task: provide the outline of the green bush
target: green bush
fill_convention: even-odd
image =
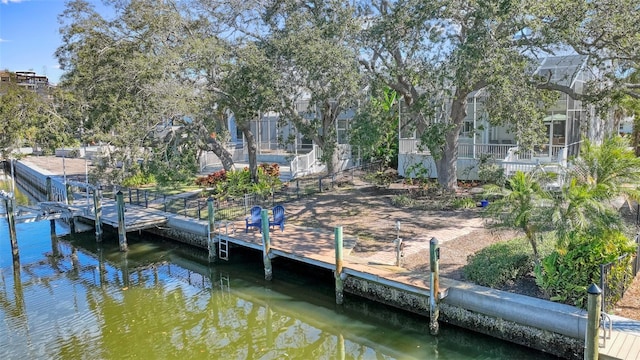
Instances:
[[[132,175],[131,175],[123,180],[122,185],[125,187],[129,187],[133,188],[138,187],[145,185],[154,184],[156,181],[154,175],[149,173],[142,172],[138,172]]]
[[[540,264],[535,270],[537,284],[550,295],[551,300],[585,308],[587,299],[587,287],[593,283],[599,283],[600,277],[600,264],[605,264],[613,261],[622,255],[629,254],[626,259],[613,269],[610,280],[614,282],[613,286],[621,285],[624,272],[628,270],[631,256],[635,251],[635,244],[628,239],[623,233],[617,230],[605,229],[600,230],[590,229],[583,231],[576,231],[568,235],[569,240],[566,247],[560,247],[544,258]],[[616,299],[611,299],[614,304]]]
[[[493,244],[483,249],[468,257],[468,264],[462,269],[466,279],[480,285],[491,287],[499,287],[510,281],[528,274],[533,268],[534,257],[530,247],[525,239],[519,238],[512,240]]]
[[[457,198],[453,199],[452,204],[453,208],[458,209],[463,209],[474,208],[477,206],[476,202],[473,198],[469,197],[459,197],[461,198]]]

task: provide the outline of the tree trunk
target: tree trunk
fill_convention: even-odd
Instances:
[[[256,183],[258,182],[257,171],[257,145],[255,136],[251,130],[249,123],[239,122],[237,126],[240,128],[244,135],[247,145],[248,157],[251,182]]]
[[[235,170],[235,167],[232,155],[227,149],[225,149],[223,145],[216,140],[210,138],[207,144],[207,150],[211,151],[221,160],[223,167],[226,171],[230,171]]]
[[[454,191],[457,187],[457,179],[458,141],[460,126],[455,126],[454,130],[446,132],[444,150],[441,157],[436,161],[436,165],[438,178],[438,182],[446,191]]]
[[[235,170],[235,167],[232,155],[216,138],[212,136],[204,124],[200,124],[197,129],[199,135],[199,139],[198,143],[202,150],[212,151],[221,161],[225,171],[230,171]],[[201,145],[204,143],[204,146]]]
[[[452,102],[451,115],[451,128],[445,133],[445,141],[442,156],[436,162],[436,166],[438,174],[438,182],[445,190],[454,191],[457,187],[457,172],[458,146],[459,134],[466,115],[467,96],[468,92],[459,90],[456,90],[456,95]]]

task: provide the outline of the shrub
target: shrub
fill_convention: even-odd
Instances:
[[[147,173],[140,171],[126,178],[122,182],[123,187],[139,187],[145,185],[153,184],[156,182],[155,178],[153,174]]]
[[[275,163],[270,164],[264,163],[263,163],[258,166],[259,170],[258,171],[262,170],[263,174],[272,177],[279,177],[280,175],[280,171],[279,164]]]
[[[227,181],[227,175],[226,170],[223,169],[212,173],[205,176],[199,177],[195,180],[195,185],[203,187],[215,187],[218,183]]]
[[[600,277],[600,264],[605,264],[613,261],[622,255],[629,254],[627,262],[622,262],[619,267],[613,269],[612,276],[614,281],[622,279],[621,272],[627,271],[631,256],[635,251],[635,244],[628,239],[623,233],[617,230],[605,229],[591,229],[582,231],[576,231],[569,234],[566,247],[560,247],[544,258],[542,262],[535,269],[537,284],[550,295],[551,300],[565,303],[585,308],[587,299],[587,287],[593,283],[599,283]]]
[[[528,274],[533,268],[534,257],[525,239],[519,238],[512,240],[493,244],[483,249],[468,257],[468,264],[462,269],[466,279],[483,286],[494,287],[500,287],[508,282]]]

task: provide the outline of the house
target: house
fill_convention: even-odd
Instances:
[[[487,115],[485,111],[486,90],[482,89],[470,94],[467,100],[467,114],[460,135],[458,146],[458,180],[478,180],[478,164],[481,159],[489,159],[502,166],[508,176],[517,170],[528,171],[540,166],[558,169],[566,166],[569,158],[578,155],[580,144],[584,136],[593,140],[603,139],[605,133],[610,132],[610,124],[597,119],[593,108],[562,93],[555,104],[548,109],[544,122],[546,129],[546,141],[534,147],[532,151],[523,152],[518,149],[518,139],[504,126],[492,126],[487,120]],[[534,73],[556,84],[567,86],[578,93],[582,93],[586,82],[593,78],[593,74],[586,68],[587,57],[580,55],[549,57],[542,60]],[[401,176],[411,176],[410,169],[417,164],[423,164],[429,171],[431,177],[437,177],[437,172],[433,159],[426,149],[421,149],[415,131],[400,132],[399,161],[398,171]]]
[[[280,163],[281,173],[286,172],[282,178],[287,180],[302,176],[318,173],[326,170],[326,165],[321,162],[322,151],[312,140],[302,135],[291,122],[282,121],[279,113],[272,112],[261,112],[256,119],[249,123],[257,143],[257,163]],[[357,161],[352,154],[351,147],[348,142],[348,133],[351,121],[355,114],[355,109],[349,109],[340,113],[336,122],[336,130],[341,170],[353,165]],[[228,119],[229,141],[227,148],[232,150],[234,161],[241,166],[249,161],[243,132],[236,125],[235,119],[232,114]],[[212,152],[201,154],[200,165],[201,169],[215,169],[221,166],[218,159]],[[310,117],[318,110],[307,100],[300,100],[295,103],[297,113]]]
[[[38,75],[34,72],[30,71],[18,71],[14,73],[7,71],[0,71],[0,82],[5,83],[14,83],[28,90],[36,93],[46,98],[50,98],[50,90],[52,87],[49,82],[47,77],[42,75]]]

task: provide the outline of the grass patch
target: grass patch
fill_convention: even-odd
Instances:
[[[391,202],[393,206],[400,207],[409,207],[414,205],[415,201],[409,196],[404,194],[399,194],[401,195],[396,195],[391,198]]]

